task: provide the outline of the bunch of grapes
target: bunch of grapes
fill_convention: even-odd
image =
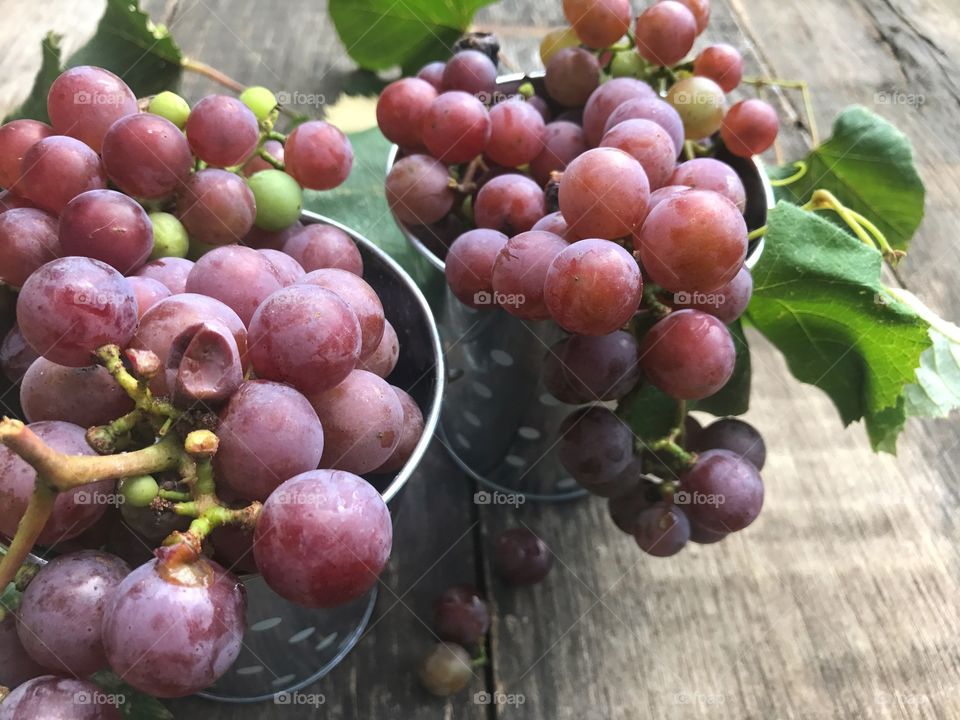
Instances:
[[[386,198],[397,220],[444,258],[448,288],[465,306],[488,311],[495,307],[525,321],[552,321],[568,334],[548,351],[543,367],[544,386],[560,401],[578,406],[562,425],[557,453],[566,469],[587,490],[610,499],[615,522],[651,555],[673,555],[689,541],[712,542],[751,523],[761,509],[763,493],[756,450],[763,446],[758,433],[741,420],[721,420],[697,438],[680,419],[670,435],[645,447],[612,408],[649,385],[677,400],[685,418],[687,402],[711,397],[726,385],[735,370],[736,348],[728,327],[747,309],[753,282],[745,263],[749,246],[744,183],[724,156],[750,157],[771,147],[779,130],[775,110],[759,99],[746,99],[728,106],[727,94],[740,85],[743,60],[731,45],[711,45],[687,60],[709,17],[709,0],[661,0],[632,20],[628,0],[563,0],[563,11],[571,26],[548,33],[539,47],[546,69],[541,81],[523,83],[514,97],[498,93],[496,57],[469,48],[386,87],[376,111],[381,131],[401,149],[386,179]]]
[[[343,183],[353,164],[351,144],[338,129],[322,121],[304,122],[286,136],[276,131],[277,101],[266,88],[250,88],[238,98],[214,95],[191,106],[170,91],[139,101],[122,79],[100,67],[75,67],[56,78],[47,97],[51,123],[19,119],[0,127],[0,270],[5,328],[0,363],[10,382],[19,383],[24,421],[0,422],[0,531],[25,552],[34,542],[62,553],[27,584],[18,608],[0,609],[0,684],[13,687],[36,675],[3,703],[5,717],[61,717],[57,703],[70,702],[90,673],[109,667],[132,686],[161,698],[187,695],[210,685],[230,667],[242,647],[246,604],[243,586],[231,570],[260,572],[271,589],[287,600],[317,609],[338,606],[363,596],[374,586],[392,551],[392,518],[379,492],[362,474],[386,484],[407,462],[423,434],[424,419],[415,399],[387,381],[399,360],[400,344],[375,290],[363,279],[363,259],[352,237],[334,225],[300,223],[303,188],[325,190]],[[0,588],[11,578],[9,552]]]

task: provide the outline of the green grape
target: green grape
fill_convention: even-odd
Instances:
[[[276,107],[278,103],[274,94],[267,88],[260,86],[251,86],[246,89],[240,94],[239,99],[252,111],[259,122],[262,122],[267,119]]]
[[[189,238],[186,230],[178,218],[167,212],[154,212],[149,214],[153,229],[154,245],[148,260],[153,260],[163,257],[186,257],[189,247]]]
[[[302,190],[298,182],[285,172],[277,169],[268,169],[256,173],[247,180],[253,193],[256,207],[255,225],[263,230],[276,231],[285,229],[298,220],[302,207]]]
[[[610,74],[614,77],[638,77],[645,68],[645,62],[635,50],[631,49],[629,50],[619,51],[614,54],[609,68]]]
[[[710,136],[720,129],[726,110],[725,92],[712,80],[704,77],[692,76],[680,80],[669,89],[666,100],[679,114],[683,123],[687,140],[697,140]]]
[[[190,113],[190,106],[184,99],[175,93],[168,91],[163,91],[152,98],[148,105],[148,112],[161,116],[168,120],[182,130],[185,126],[187,120]]]
[[[122,479],[119,484],[119,491],[123,498],[125,504],[138,508],[146,508],[157,497],[159,490],[158,483],[151,475],[141,475]]]

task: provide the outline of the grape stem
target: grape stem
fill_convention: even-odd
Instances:
[[[6,588],[14,579],[18,571],[36,542],[53,511],[57,493],[47,482],[38,475],[37,481],[24,515],[19,522],[16,534],[6,553],[0,561],[0,587]]]
[[[278,159],[271,154],[262,146],[257,151],[259,156],[276,169],[280,170],[284,170],[285,166],[284,162]]]
[[[770,179],[770,183],[772,187],[786,187],[796,182],[806,175],[808,168],[807,163],[801,160],[791,163],[798,169],[795,173],[785,178],[779,179]]]
[[[654,452],[665,452],[669,454],[685,469],[693,465],[696,461],[698,455],[686,451],[677,443],[675,437],[668,436],[652,443],[649,447]]]
[[[149,414],[171,419],[177,419],[181,413],[170,403],[164,400],[153,397],[146,381],[136,377],[127,370],[121,357],[120,348],[116,345],[106,345],[98,349],[96,356],[101,365],[107,369],[121,387],[133,400],[137,409]]]
[[[193,559],[200,556],[204,539],[216,528],[225,525],[235,525],[251,532],[255,527],[263,505],[256,501],[243,508],[231,509],[219,504],[215,497],[208,496],[197,501],[176,504],[171,508],[177,514],[195,518],[185,532],[175,531],[164,540],[163,547],[182,545],[191,552]]]
[[[818,130],[814,114],[811,96],[808,83],[804,81],[791,81],[775,78],[749,77],[742,77],[742,83],[760,87],[767,86],[800,90],[805,110],[807,125],[810,132],[811,144],[814,148],[820,144]]]
[[[459,182],[455,179],[451,178],[449,183],[450,187],[464,194],[470,194],[476,189],[475,176],[479,170],[486,170],[487,167],[483,161],[482,155],[477,155],[469,164],[462,178]]]
[[[661,302],[657,296],[660,288],[651,284],[646,284],[643,289],[642,304],[648,308],[651,312],[659,318],[665,317],[672,312],[673,309]]]
[[[130,435],[145,418],[144,412],[138,408],[106,425],[89,428],[86,433],[86,440],[93,449],[101,455],[108,454],[127,449],[131,444],[132,440]]]
[[[802,209],[813,211],[828,209],[834,211],[864,244],[879,249],[885,260],[895,267],[904,256],[905,252],[892,248],[884,235],[873,223],[857,212],[845,206],[830,192],[824,189],[816,189],[809,200]]]
[[[287,139],[287,135],[276,131],[270,131],[266,133],[266,139],[277,141],[283,143],[285,143]]]

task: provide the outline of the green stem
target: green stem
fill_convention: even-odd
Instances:
[[[52,513],[57,496],[56,490],[38,476],[36,483],[25,512],[18,525],[16,533],[7,551],[0,562],[0,588],[6,588],[14,579],[18,571],[38,539]]]
[[[691,160],[696,158],[696,152],[694,146],[694,141],[688,140],[684,142],[684,155],[687,160]]]
[[[643,289],[642,304],[646,306],[652,312],[659,317],[665,317],[672,312],[672,308],[661,302],[657,297],[658,287],[651,284],[646,284]]]
[[[797,169],[795,173],[785,178],[779,179],[770,179],[771,186],[776,187],[785,187],[801,179],[808,172],[808,164],[804,161],[800,160],[792,163]]]
[[[146,383],[133,376],[125,367],[121,358],[119,346],[113,345],[107,345],[100,348],[97,352],[97,356],[101,364],[107,369],[117,382],[134,401],[136,407],[146,413],[174,419],[180,416],[180,412],[170,403],[164,400],[153,397]]]
[[[175,503],[184,503],[191,500],[191,496],[189,493],[180,491],[159,489],[158,493],[158,497],[165,500]]]
[[[281,170],[285,170],[285,166],[284,162],[276,158],[263,147],[261,146],[258,150],[258,155],[276,169]]]
[[[106,425],[89,428],[86,433],[86,438],[89,445],[100,454],[108,454],[123,450],[130,446],[130,435],[145,418],[144,412],[139,408],[134,410]]]
[[[696,460],[696,454],[688,452],[678,445],[674,439],[669,437],[656,441],[649,446],[652,451],[657,453],[664,452],[669,454],[685,468],[693,465]]]
[[[679,400],[677,408],[676,425],[675,430],[681,446],[686,447],[686,420],[688,412],[687,400]]]
[[[748,233],[748,241],[752,241],[765,235],[768,230],[768,225],[764,225]]]
[[[278,141],[282,143],[285,143],[287,139],[287,135],[276,131],[269,131],[266,135],[267,139]]]

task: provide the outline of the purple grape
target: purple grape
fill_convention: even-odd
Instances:
[[[230,245],[212,249],[196,261],[187,278],[185,291],[216,298],[236,312],[244,324],[248,325],[255,311],[269,295],[283,287],[272,264],[263,254],[251,248],[238,245]]]
[[[620,400],[636,386],[640,378],[638,341],[631,333],[619,330],[607,335],[591,336],[575,335],[560,341],[551,348],[544,361],[544,382],[553,395],[563,402],[571,404],[581,404],[589,402]]]
[[[720,194],[734,204],[741,213],[745,211],[746,201],[746,195],[743,183],[736,171],[728,164],[712,158],[696,158],[684,162],[678,165],[669,180],[667,184],[684,186],[701,190],[709,190]]]
[[[675,554],[682,549],[690,538],[691,532],[690,522],[682,509],[664,502],[660,502],[638,513],[633,532],[637,545],[645,552],[656,557],[667,557]]]
[[[11,383],[19,383],[30,367],[39,356],[26,342],[18,327],[15,323],[5,336],[0,347],[0,365],[4,374]]]
[[[171,390],[171,400],[178,408],[190,410],[196,403],[201,403],[204,409],[222,404],[236,392],[243,380],[243,371],[236,341],[228,327],[221,322],[214,320],[196,324],[186,329],[177,336],[171,344],[165,367],[167,387]]]
[[[550,172],[555,171],[563,171],[568,164],[587,149],[582,128],[574,123],[567,121],[558,120],[547,124],[544,128],[543,137],[543,147],[540,153],[530,161],[530,169],[533,176],[540,185],[544,186],[550,178]]]
[[[663,128],[669,135],[674,145],[674,159],[678,156],[683,149],[685,136],[682,119],[675,109],[669,104],[657,97],[647,97],[627,100],[614,109],[610,114],[604,127],[604,135],[621,122],[631,119],[643,119],[655,122]]]
[[[732,532],[740,530],[751,524],[759,514],[763,504],[764,486],[757,468],[749,461],[730,451],[721,449],[706,451],[700,455],[695,465],[680,477],[681,492],[685,493],[683,508],[692,521],[701,526],[717,532]]]
[[[553,563],[553,555],[546,543],[531,530],[527,528],[514,528],[505,531],[498,536],[495,542],[493,563],[495,569],[502,579],[512,585],[528,585],[540,583],[548,575]]]
[[[21,176],[16,186],[17,192],[41,208],[58,215],[72,198],[85,191],[106,188],[106,175],[98,155],[90,147],[71,137],[55,135],[43,139],[36,143],[25,153],[21,165]]]
[[[93,190],[78,195],[69,202],[61,214],[59,229],[60,245],[64,255],[86,256],[107,263],[123,274],[129,274],[144,264],[153,248],[153,231],[149,217],[139,204],[126,195],[110,190]]]
[[[149,277],[137,276],[135,275],[127,277],[127,281],[133,290],[136,300],[138,312],[138,318],[142,318],[145,313],[152,307],[160,301],[172,295],[169,288],[158,280]]]
[[[285,147],[286,171],[304,188],[315,190],[329,190],[342,184],[349,175],[353,162],[353,151],[349,139],[336,127],[323,121],[313,120],[298,125],[288,136]]]
[[[104,138],[103,149],[103,163],[109,177],[123,192],[139,198],[150,199],[163,198],[180,189],[187,180],[193,168],[193,158],[187,141],[183,134],[174,124],[162,117],[149,113],[140,113],[125,117],[112,125]]]
[[[445,590],[436,600],[433,607],[433,627],[436,634],[442,640],[458,643],[463,646],[471,646],[480,641],[490,628],[490,615],[486,603],[473,586],[467,585],[458,585]]]
[[[385,319],[384,332],[380,342],[374,352],[366,357],[359,359],[355,369],[366,370],[382,378],[387,378],[392,372],[398,363],[400,350],[397,333],[389,321]]]
[[[508,236],[513,236],[527,231],[546,214],[546,202],[543,190],[531,179],[523,175],[510,173],[495,177],[483,185],[477,194],[474,204],[474,216],[477,227],[497,230]]]
[[[47,98],[47,107],[52,126],[57,133],[72,136],[100,152],[106,132],[120,118],[138,113],[137,97],[123,80],[104,68],[89,66],[77,66],[63,72],[51,84]]]
[[[407,392],[391,385],[399,400],[403,411],[403,423],[400,435],[400,441],[396,448],[387,460],[373,471],[379,473],[393,473],[405,466],[415,450],[423,434],[425,424],[422,412],[414,399]]]
[[[11,189],[21,176],[21,165],[24,154],[35,144],[45,138],[56,134],[50,126],[40,121],[29,119],[18,119],[0,126],[0,187]]]
[[[555,101],[565,107],[578,107],[584,104],[599,85],[601,76],[601,67],[595,55],[588,50],[578,47],[566,47],[556,52],[547,63],[544,84],[547,94]]]
[[[523,319],[537,320],[548,319],[549,313],[544,298],[544,283],[552,260],[569,245],[560,237],[546,231],[529,231],[511,237],[500,251],[493,265],[492,282],[495,293],[492,300],[498,303],[509,313]]]
[[[12,287],[17,288],[21,287],[32,273],[44,264],[60,257],[64,254],[59,241],[57,218],[42,210],[26,208],[19,208],[9,210],[0,214],[0,280]]]
[[[494,262],[508,240],[507,236],[497,230],[478,228],[460,235],[452,244],[445,259],[445,276],[450,289],[459,301],[471,307],[480,307],[489,306],[493,291],[492,276]]]
[[[223,95],[210,95],[199,101],[190,112],[185,128],[190,147],[195,155],[212,167],[228,167],[242,164],[256,149],[259,138],[259,130],[257,120],[252,111],[237,98]]]
[[[416,77],[430,83],[439,93],[442,89],[442,78],[445,67],[445,62],[435,61],[424,65],[418,72]]]
[[[283,252],[295,259],[307,273],[323,268],[337,268],[351,272],[362,277],[363,273],[363,261],[356,244],[347,233],[334,226],[316,223],[306,226],[290,237],[282,247]]]
[[[25,682],[14,690],[0,706],[0,720],[88,720],[119,720],[123,717],[119,709],[110,702],[115,696],[103,692],[97,685],[83,680],[44,675]]]
[[[766,459],[766,448],[761,434],[751,425],[737,418],[723,418],[712,423],[701,431],[688,446],[692,449],[698,451],[717,449],[727,450],[751,462],[758,470],[762,470]]]
[[[727,537],[728,533],[712,530],[694,523],[690,523],[690,535],[689,540],[698,544],[712,544],[720,541]]]
[[[428,225],[438,221],[450,212],[456,197],[450,185],[449,171],[443,163],[427,155],[410,155],[399,160],[388,173],[385,186],[387,202],[393,214],[402,222],[412,225]]]
[[[28,422],[59,420],[71,423],[84,428],[106,424],[133,410],[133,401],[114,379],[107,370],[100,366],[70,367],[59,365],[41,357],[34,361],[23,377],[20,392],[20,400],[24,415]]]
[[[286,287],[295,283],[302,279],[306,273],[302,266],[291,256],[279,250],[264,248],[256,250],[260,253],[268,260],[273,268],[274,272],[282,287]]]
[[[177,215],[192,238],[211,245],[223,245],[240,242],[253,226],[255,213],[255,203],[253,194],[246,182],[239,176],[223,170],[209,168],[198,172],[191,177],[179,192],[177,198]]]
[[[655,505],[660,499],[659,486],[647,480],[643,479],[625,494],[610,497],[608,501],[608,513],[615,526],[622,532],[633,535],[637,525],[638,519],[641,513]]]
[[[454,91],[462,91],[476,96],[483,100],[489,101],[496,87],[497,70],[495,65],[487,55],[476,50],[468,49],[455,53],[451,59],[446,62],[441,78],[441,88],[443,92]]]
[[[385,321],[382,303],[372,287],[357,275],[345,270],[333,268],[325,268],[312,271],[304,276],[297,284],[307,284],[326,289],[333,292],[345,302],[355,314],[360,324],[362,338],[361,343],[360,358],[365,358],[376,350],[382,338]]]
[[[172,257],[164,257],[149,262],[144,265],[136,272],[136,276],[151,278],[160,282],[166,286],[172,295],[186,293],[186,280],[194,265],[193,261],[184,258]]]
[[[21,643],[17,632],[15,617],[8,612],[0,623],[0,686],[8,688],[15,688],[33,678],[45,675],[48,671],[37,663],[29,656]],[[3,713],[3,705],[0,705],[0,713]]]
[[[588,485],[614,480],[632,461],[634,436],[629,427],[610,410],[601,406],[591,406],[574,411],[564,419],[559,428],[560,437],[557,450],[562,465],[579,482]]]

